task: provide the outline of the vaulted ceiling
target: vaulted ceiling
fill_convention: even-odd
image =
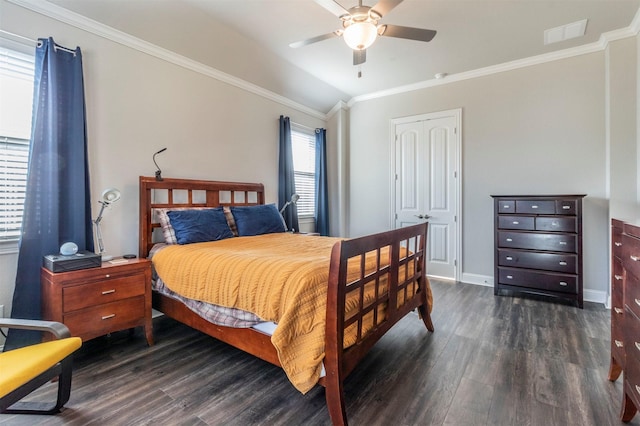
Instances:
[[[422,84],[434,80],[437,73],[445,73],[450,80],[457,75],[551,53],[590,51],[602,48],[600,42],[603,32],[614,38],[630,34],[640,0],[467,0],[405,0],[383,17],[380,23],[432,29],[438,32],[429,43],[389,37],[379,37],[367,51],[367,61],[361,66],[352,65],[352,50],[338,37],[295,49],[288,46],[292,42],[341,29],[339,18],[312,0],[51,0],[52,3],[250,82],[325,113],[338,101],[409,85]],[[588,19],[584,36],[544,45],[544,30]],[[356,5],[358,0],[337,0],[346,9]],[[373,6],[377,0],[363,0],[365,5]]]

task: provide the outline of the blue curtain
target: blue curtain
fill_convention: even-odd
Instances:
[[[36,50],[31,142],[22,230],[19,246],[18,266],[12,305],[11,318],[41,319],[40,269],[44,255],[58,253],[61,244],[70,241],[76,243],[79,250],[94,250],[90,200],[89,173],[88,169],[84,94],[81,52],[79,48],[74,51],[58,46],[51,38],[39,40]],[[5,351],[40,341],[40,333],[11,329],[5,345]]]
[[[295,193],[295,180],[291,136],[291,129],[289,117],[280,116],[279,123],[279,171],[278,204],[280,209],[285,205],[287,201],[291,200],[291,196]],[[297,210],[294,205],[291,205],[284,210],[283,215],[288,230],[299,231],[299,226]]]
[[[316,129],[315,132],[315,168],[316,172],[315,176],[316,208],[316,232],[323,236],[329,236],[329,218],[328,195],[326,149],[326,129]]]

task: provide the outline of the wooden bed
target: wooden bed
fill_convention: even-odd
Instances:
[[[327,374],[317,382],[325,388],[327,406],[333,425],[347,425],[343,386],[344,380],[377,341],[396,323],[410,311],[417,309],[427,330],[434,331],[429,312],[426,290],[428,283],[425,273],[425,248],[427,223],[340,242],[333,246],[330,262],[327,300],[324,366]],[[154,209],[165,208],[243,206],[264,204],[264,189],[262,184],[179,179],[165,179],[159,182],[153,177],[139,177],[140,215],[139,254],[141,258],[146,258],[155,243],[159,241],[160,225],[155,222]],[[278,356],[269,336],[252,328],[233,328],[213,324],[203,319],[177,300],[154,292],[153,307],[166,315],[194,328],[273,364],[280,366]],[[390,265],[378,265],[373,273],[361,273],[359,279],[348,283],[346,268],[348,259],[359,258],[364,265],[364,254],[389,248]],[[365,304],[360,300],[358,313],[345,318],[345,303],[348,295],[361,294],[364,286],[378,280],[383,275],[389,276],[388,291],[380,291],[374,302]],[[344,329],[355,324],[357,328],[357,339],[354,345],[343,349]],[[367,313],[374,322],[374,327],[369,332],[363,332],[362,323]],[[379,307],[385,309],[385,315],[378,315]],[[402,247],[412,247],[409,255]],[[389,300],[398,300],[398,307]]]

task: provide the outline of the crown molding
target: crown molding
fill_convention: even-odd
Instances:
[[[346,102],[340,100],[334,106],[326,115],[327,119],[330,119],[334,115],[341,110],[348,110],[349,108]]]
[[[609,43],[613,41],[635,36],[640,32],[640,7],[629,27],[601,34],[599,41],[576,47],[548,53],[474,70],[446,76],[444,79],[433,79],[376,92],[353,97],[346,104],[350,107],[359,102],[395,95],[422,89],[485,76],[555,61],[601,51],[606,49]]]
[[[98,36],[138,51],[210,77],[225,83],[302,112],[319,119],[326,120],[327,115],[323,113],[256,85],[211,67],[150,43],[126,33],[46,1],[38,0],[5,0],[11,3]]]

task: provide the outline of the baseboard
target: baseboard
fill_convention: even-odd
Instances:
[[[493,287],[494,283],[494,277],[492,276],[478,275],[480,274],[463,273],[460,281],[464,283],[485,286]]]
[[[469,284],[493,287],[494,283],[494,276],[486,276],[477,274],[463,273],[462,276],[461,282]],[[605,305],[605,307],[610,308],[610,306],[607,306],[607,292],[599,290],[583,289],[583,297],[584,301],[597,303],[601,303]]]

